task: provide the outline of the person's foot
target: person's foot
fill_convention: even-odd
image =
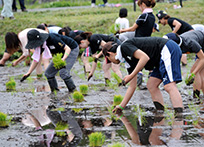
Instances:
[[[23,9],[22,12],[28,12],[28,10],[27,9]]]
[[[9,19],[14,20],[15,18],[16,17],[13,16],[9,17]]]
[[[12,9],[12,12],[17,12],[17,9]]]
[[[91,7],[93,8],[97,7],[94,2],[93,4],[92,2]]]
[[[3,20],[4,20],[5,17],[4,16],[0,16],[0,19]]]

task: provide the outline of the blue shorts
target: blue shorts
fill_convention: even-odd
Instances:
[[[92,53],[90,47],[86,47],[88,48],[85,48],[84,52],[84,56],[87,57],[92,56]]]
[[[175,82],[177,83],[182,81],[181,71],[180,64],[181,57],[182,53],[180,48],[174,41],[170,40],[165,44],[161,52],[161,56],[159,66],[159,68],[154,68],[154,69],[150,76],[157,78],[162,80],[164,85],[169,84],[167,83]]]

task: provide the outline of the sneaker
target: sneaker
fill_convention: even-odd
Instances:
[[[97,7],[94,2],[93,4],[92,2],[91,7],[93,8]]]
[[[23,9],[22,12],[28,12],[28,10],[27,9]]]

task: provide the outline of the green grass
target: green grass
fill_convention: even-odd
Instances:
[[[90,31],[94,33],[99,33],[110,34],[109,29],[114,22],[118,16],[119,11],[120,7],[116,8],[105,7],[105,8],[78,9],[71,9],[55,11],[36,12],[20,13],[14,13],[16,19],[14,20],[7,19],[3,20],[0,20],[0,51],[1,55],[4,51],[5,47],[4,37],[7,31],[13,32],[17,33],[27,28],[35,28],[39,24],[44,23],[57,25],[63,27],[69,25],[73,30],[78,29],[85,31]],[[183,2],[183,8],[179,9],[173,9],[173,5],[180,3],[178,2],[172,4],[166,3],[157,3],[153,9],[155,14],[160,10],[166,10],[170,16],[180,18],[190,24],[204,24],[204,4],[203,0],[189,0]],[[141,12],[138,6],[136,12],[133,11],[133,5],[125,6],[128,10],[128,18],[130,22],[130,26],[132,26],[137,18],[141,13]],[[160,32],[156,32],[151,35],[154,36],[158,36],[162,37],[165,34],[171,32],[170,26],[160,26]],[[110,2],[113,3],[115,2]]]

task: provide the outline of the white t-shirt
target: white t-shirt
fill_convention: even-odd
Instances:
[[[41,33],[47,33],[47,32],[41,29],[33,28],[28,28],[18,33],[18,37],[21,43],[21,46],[20,46],[24,56],[28,56],[29,54],[29,50],[25,48],[25,47],[27,43],[27,34],[30,30],[34,29],[39,31]]]
[[[196,24],[192,25],[192,26],[194,30],[199,30],[203,32],[204,32],[204,25],[200,24]]]
[[[115,30],[118,31],[120,29],[124,29],[129,28],[129,20],[126,18],[120,18],[120,17],[116,19],[115,24]],[[117,28],[117,23],[119,26],[119,28]]]

